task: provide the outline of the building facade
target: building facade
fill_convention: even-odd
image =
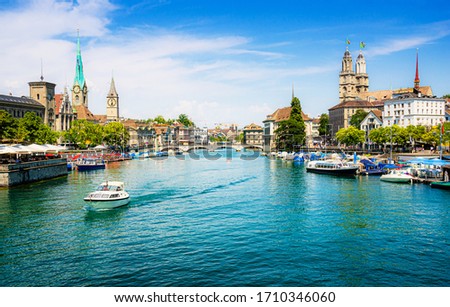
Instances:
[[[56,94],[55,97],[56,106],[55,111],[55,131],[66,131],[70,129],[72,121],[76,120],[77,118],[70,101],[68,93],[67,88],[64,89],[64,94]]]
[[[276,131],[278,127],[280,122],[289,119],[291,112],[291,107],[283,107],[285,108],[280,108],[270,115],[267,115],[266,119],[263,122],[264,125],[262,138],[264,143],[262,144],[264,152],[271,152],[276,150],[276,137],[277,139]],[[313,141],[312,132],[313,134],[313,120],[308,116],[302,112],[302,117],[305,124],[305,129],[307,145],[310,146]]]
[[[33,99],[26,97],[18,97],[10,95],[0,95],[0,110],[4,110],[10,114],[14,118],[19,119],[24,117],[27,112],[34,112],[38,116],[44,119],[45,111],[45,107],[41,104]]]
[[[362,110],[366,112],[369,112],[373,110],[383,110],[384,105],[382,101],[353,100],[351,101],[346,101],[342,102],[335,106],[329,109],[329,123],[331,127],[331,134],[334,136],[338,130],[344,128],[349,128],[350,124],[351,117],[355,114],[357,110]]]
[[[252,145],[257,146],[262,146],[263,142],[263,128],[260,126],[253,123],[252,124],[245,126],[243,130],[243,145],[252,146]]]
[[[414,97],[414,95],[406,95],[393,99],[384,101],[383,122],[383,127],[390,126],[395,124],[404,127],[411,125],[433,126],[437,125],[443,121],[445,121],[445,100],[437,98],[426,98],[420,97],[421,95]]]
[[[30,97],[34,100],[39,102],[45,109],[43,121],[52,129],[55,130],[55,111],[56,105],[55,98],[55,90],[56,84],[44,81],[41,75],[41,81],[31,82],[27,83],[29,84]]]
[[[365,143],[367,149],[372,143],[369,136],[371,130],[379,128],[383,126],[382,114],[382,110],[371,110],[363,120],[359,128],[365,132]]]

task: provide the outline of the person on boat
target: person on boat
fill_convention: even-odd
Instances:
[[[108,182],[106,182],[103,188],[103,191],[107,191],[108,189]]]

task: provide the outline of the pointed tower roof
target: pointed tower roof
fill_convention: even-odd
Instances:
[[[416,55],[416,69],[414,83],[414,88],[418,90],[420,87],[419,68],[418,70],[418,50],[417,48]]]
[[[116,90],[114,79],[113,76],[111,81],[110,88],[108,95],[109,96],[118,96],[118,94]]]
[[[85,79],[83,71],[83,66],[81,52],[80,47],[80,43],[79,30],[78,32],[77,43],[77,47],[76,66],[76,72],[74,82],[74,84],[78,84],[82,89],[85,85]]]

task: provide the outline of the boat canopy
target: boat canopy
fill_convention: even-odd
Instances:
[[[437,166],[450,165],[450,161],[447,161],[434,158],[433,159],[427,158],[417,158],[407,161],[408,164],[421,164],[426,165]]]

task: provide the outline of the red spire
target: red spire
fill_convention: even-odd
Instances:
[[[414,84],[414,88],[418,90],[420,87],[419,71],[418,68],[418,50],[417,48],[416,55],[416,70]]]

